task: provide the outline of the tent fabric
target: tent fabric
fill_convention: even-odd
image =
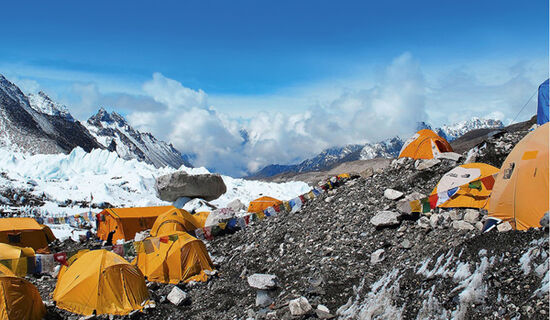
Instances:
[[[446,173],[440,180],[430,195],[441,194],[458,187],[458,191],[449,198],[442,196],[438,197],[442,203],[438,202],[437,207],[452,208],[457,208],[461,207],[470,208],[483,208],[487,205],[493,186],[482,183],[478,183],[475,187],[469,187],[470,182],[482,180],[488,178],[492,179],[492,176],[498,173],[499,169],[490,165],[482,163],[469,163],[457,167]]]
[[[0,243],[5,243],[16,246],[23,247],[30,247],[40,253],[49,253],[48,244],[56,239],[49,227],[38,223],[34,218],[0,218]]]
[[[144,207],[122,208],[111,208],[103,210],[98,216],[98,227],[97,234],[100,239],[107,240],[109,232],[115,230],[113,237],[113,243],[121,239],[126,241],[134,239],[136,233],[147,230],[152,228],[157,218],[161,215],[175,210],[175,206],[158,206],[156,207]]]
[[[399,158],[407,157],[415,159],[431,159],[437,156],[438,153],[449,152],[453,151],[449,143],[443,138],[437,135],[434,131],[427,129],[422,129],[406,141],[401,150],[399,156]]]
[[[264,196],[250,202],[248,209],[248,212],[256,213],[258,212],[262,212],[269,207],[271,207],[282,203],[283,202],[279,200],[271,197],[265,196]]]
[[[549,99],[549,78],[539,86],[538,91],[538,96],[537,119],[537,124],[542,125],[549,122],[549,114],[550,110]]]
[[[12,275],[0,274],[0,319],[5,320],[18,320],[22,319],[31,320],[41,320],[46,313],[46,310],[39,293],[36,287],[28,281],[22,278]]]
[[[18,247],[3,243],[0,243],[0,260],[4,260],[3,262],[10,265],[5,265],[14,275],[19,276],[25,276],[27,273],[27,261],[21,258],[31,257],[31,258],[35,256],[35,250],[29,247]]]
[[[83,254],[72,263],[58,279],[53,295],[53,299],[59,308],[82,315],[102,314],[125,315],[134,310],[141,310],[145,302],[150,298],[143,275],[140,270],[115,253],[104,250],[94,250]]]
[[[164,235],[172,234],[178,231],[188,232],[189,231],[193,231],[204,226],[204,222],[201,221],[201,217],[197,217],[191,214],[185,210],[176,208],[175,207],[170,211],[165,213],[159,216],[156,220],[150,231],[150,235],[154,237]]]
[[[138,266],[147,278],[150,281],[176,284],[180,282],[199,281],[207,281],[207,276],[205,270],[213,271],[214,267],[203,242],[184,232],[176,232],[177,238],[175,241],[171,236],[158,242],[158,246],[148,253],[147,251],[138,253],[138,254],[132,263]]]
[[[489,216],[509,222],[516,230],[525,230],[531,227],[540,227],[539,221],[549,209],[549,124],[547,123],[526,135],[512,150],[504,162],[496,179],[489,205]]]

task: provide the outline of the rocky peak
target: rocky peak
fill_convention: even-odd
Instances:
[[[29,94],[28,98],[30,106],[36,111],[48,115],[53,116],[57,116],[69,121],[75,121],[71,114],[69,112],[66,106],[55,102],[43,91],[40,91],[36,94]]]
[[[92,125],[99,127],[109,126],[114,124],[120,127],[128,126],[128,124],[124,118],[119,114],[115,112],[109,113],[105,108],[101,107],[96,114],[90,117],[87,122]]]

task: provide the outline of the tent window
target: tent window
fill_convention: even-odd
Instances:
[[[21,233],[16,233],[12,234],[8,234],[8,241],[11,243],[21,243]]]
[[[512,175],[515,165],[515,163],[511,163],[508,168],[506,168],[503,172],[503,179],[510,179],[510,178]]]

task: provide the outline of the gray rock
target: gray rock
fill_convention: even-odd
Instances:
[[[297,316],[304,315],[308,313],[313,309],[306,298],[302,296],[302,297],[295,299],[289,301],[289,308],[292,315]]]
[[[513,230],[513,228],[509,222],[504,222],[497,225],[497,230],[500,232],[505,232]]]
[[[244,211],[248,208],[238,199],[236,199],[228,203],[226,207],[236,212]]]
[[[423,194],[418,192],[412,192],[412,193],[406,196],[404,200],[411,201],[415,200],[419,200],[426,197],[427,196]]]
[[[461,230],[475,230],[475,227],[471,224],[467,222],[458,220],[459,221],[453,221],[452,226],[454,229]]]
[[[256,299],[255,304],[256,302],[256,306],[261,307],[266,307],[272,304],[273,303],[273,299],[270,296],[268,291],[266,290],[258,290],[257,292]]]
[[[483,228],[484,224],[482,222],[478,221],[479,222],[476,222],[475,226],[479,231],[483,230]]]
[[[325,306],[321,304],[319,304],[316,309],[315,312],[318,318],[321,319],[329,319],[334,318],[334,315],[331,314],[329,309]]]
[[[370,263],[374,265],[384,260],[385,258],[385,250],[383,249],[379,249],[377,250],[371,254],[371,256]]]
[[[467,208],[466,213],[464,216],[464,221],[468,222],[469,223],[474,224],[479,221],[479,212],[476,210],[472,209],[468,209]]]
[[[450,219],[454,221],[461,220],[462,220],[463,216],[463,214],[459,211],[455,210],[451,210],[449,213]]]
[[[461,155],[457,153],[451,152],[443,152],[445,153],[441,153],[436,156],[439,159],[448,159],[456,162],[457,161],[460,159]]]
[[[549,212],[546,212],[542,218],[541,217],[539,224],[540,222],[541,227],[547,227],[545,228],[549,227]]]
[[[424,229],[431,229],[431,225],[429,217],[423,216],[417,221],[418,226],[419,226]]]
[[[197,198],[201,198],[210,201],[216,199],[226,192],[226,186],[219,174],[211,174],[189,175],[183,171],[178,171],[171,174],[164,175],[157,178],[155,187],[158,195],[161,200],[172,202],[182,197]]]
[[[384,192],[384,197],[385,197],[390,200],[396,200],[402,197],[404,193],[393,189],[386,189]]]
[[[405,249],[409,249],[412,248],[413,245],[412,244],[409,240],[406,239],[402,241],[401,246],[401,247]]]
[[[188,297],[187,293],[176,286],[175,285],[168,295],[166,299],[176,306],[179,306],[184,303],[187,299]]]
[[[415,168],[420,171],[423,170],[430,168],[440,163],[441,161],[435,158],[431,159],[423,160],[420,160],[415,163]]]
[[[400,219],[400,214],[396,212],[390,211],[379,211],[374,217],[370,219],[370,223],[374,225],[374,226],[378,228],[381,227],[393,226],[398,225],[400,224],[399,217]]]
[[[368,168],[364,170],[365,171],[360,172],[360,176],[366,179],[372,177],[374,175],[374,171],[373,168]]]
[[[442,215],[440,214],[432,214],[430,217],[429,221],[430,225],[432,228],[436,228],[442,224],[444,219]]]
[[[250,287],[262,290],[267,290],[275,288],[278,284],[278,280],[276,275],[265,274],[261,274],[257,273],[250,276],[248,276],[247,281]]]

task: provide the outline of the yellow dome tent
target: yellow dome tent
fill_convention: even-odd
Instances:
[[[439,153],[448,152],[452,152],[453,150],[449,143],[443,138],[437,135],[434,131],[428,129],[424,129],[419,131],[405,142],[399,154],[399,158],[407,157],[415,159],[432,159]]]
[[[489,217],[507,221],[517,230],[525,230],[531,227],[540,227],[539,221],[549,209],[549,123],[546,123],[524,137],[512,150],[504,162],[496,179],[489,206]]]
[[[150,298],[143,275],[140,270],[115,253],[104,250],[94,250],[83,254],[72,263],[59,277],[53,295],[53,299],[59,308],[82,315],[102,314],[125,315],[134,310],[142,309],[145,302]]]
[[[248,212],[257,213],[257,212],[261,212],[268,208],[282,203],[283,202],[272,197],[264,196],[250,202],[248,209]]]
[[[467,208],[483,208],[487,205],[492,189],[494,182],[493,175],[497,174],[499,169],[490,165],[482,163],[469,163],[457,167],[446,173],[440,180],[430,195],[438,195],[437,207],[452,208],[464,207]],[[455,188],[457,188],[449,198],[446,193]]]
[[[150,232],[151,236],[155,237],[159,235],[164,235],[171,234],[178,231],[184,231],[182,232],[192,231],[196,229],[204,227],[204,222],[201,221],[201,218],[191,214],[185,210],[173,207],[175,209],[158,216]]]
[[[44,225],[39,224],[34,218],[0,218],[0,243],[5,243],[16,246],[23,247],[32,247],[36,252],[43,253],[49,253],[48,244],[56,239],[50,228]]]
[[[0,319],[5,320],[18,320],[22,319],[29,320],[38,320],[42,319],[46,312],[46,310],[39,293],[37,289],[33,284],[26,280],[16,276],[9,270],[0,265]]]
[[[195,238],[184,232],[177,232],[170,236],[166,235],[158,242],[158,246],[148,253],[146,252],[139,252],[132,263],[140,268],[149,281],[177,284],[182,281],[186,282],[193,281],[207,281],[207,276],[203,270],[215,270],[203,242]]]
[[[35,252],[32,248],[28,247],[18,247],[3,243],[0,243],[0,263],[4,265],[9,269],[17,276],[25,276],[27,273],[27,257],[34,258]]]

